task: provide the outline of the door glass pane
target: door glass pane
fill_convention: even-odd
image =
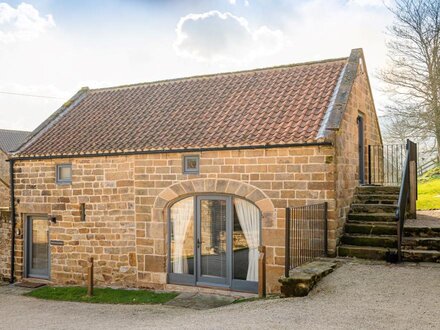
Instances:
[[[234,202],[233,243],[234,273],[233,271],[234,279],[244,280],[254,282],[258,282],[258,259],[259,255],[258,248],[260,241],[260,212],[256,206],[242,199],[236,198]]]
[[[171,219],[171,272],[181,274],[194,274],[194,199],[191,197],[180,201],[174,204],[171,208],[170,221]]]
[[[205,276],[226,277],[226,251],[227,247],[226,218],[226,200],[200,200],[200,235],[201,275]]]
[[[248,270],[249,260],[248,261],[249,250],[247,241],[237,215],[236,209],[234,206],[234,212],[233,235],[233,249],[234,271],[234,279],[246,280]]]
[[[34,273],[44,274],[48,271],[48,225],[47,220],[39,219],[32,219],[32,245],[31,268]]]

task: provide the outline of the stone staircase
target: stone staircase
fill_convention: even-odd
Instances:
[[[341,244],[338,248],[338,255],[342,257],[352,257],[381,260],[386,260],[389,253],[397,251],[397,223],[395,215],[400,187],[371,186],[361,186],[357,188],[355,198],[350,210],[347,221],[345,225],[345,233],[341,240]],[[423,226],[412,226],[410,227],[405,227],[403,245],[403,257],[405,261],[422,262],[420,261],[440,262],[440,227],[434,228]]]

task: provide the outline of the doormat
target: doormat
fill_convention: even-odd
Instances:
[[[29,282],[17,282],[19,283],[15,283],[15,286],[26,288],[33,288],[33,289],[41,287],[46,285],[45,283]]]

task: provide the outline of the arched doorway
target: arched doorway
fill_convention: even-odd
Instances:
[[[243,291],[258,292],[258,249],[261,237],[261,214],[259,209],[252,203],[244,199],[229,195],[194,195],[177,201],[169,207],[168,268],[168,283],[229,288]]]

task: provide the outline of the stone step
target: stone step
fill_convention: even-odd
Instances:
[[[397,252],[397,250],[393,248],[376,247],[364,246],[340,245],[338,248],[338,256],[343,257],[353,257],[365,259],[382,260],[386,260],[387,253],[392,252]]]
[[[440,237],[404,237],[402,243],[402,245],[403,249],[418,250],[436,250],[440,252]]]
[[[350,221],[345,224],[345,232],[349,234],[354,234],[375,235],[397,235],[397,223],[387,222],[360,222]]]
[[[396,218],[395,214],[391,213],[349,213],[348,216],[348,220],[362,221],[367,222],[396,222]]]
[[[346,245],[342,245],[338,247],[338,256],[343,257],[354,257],[364,259],[382,260],[386,260],[387,256],[390,252],[395,253],[397,252],[397,249],[393,249],[378,247],[365,247]],[[440,263],[440,251],[434,250],[410,250],[402,250],[403,260],[409,262],[436,262]]]
[[[364,246],[371,247],[397,248],[397,236],[375,236],[367,235],[349,234],[345,234],[342,238],[342,243],[346,245]]]
[[[332,272],[338,266],[338,262],[322,261],[312,261],[312,262],[304,264],[289,271],[289,277],[282,277],[278,280],[281,284],[281,292],[283,297],[301,297],[306,296],[321,279]]]
[[[397,205],[398,199],[398,194],[357,194],[354,199],[355,204],[356,203],[363,204],[390,204]]]
[[[413,262],[435,262],[440,263],[440,251],[434,250],[402,250],[403,255],[403,259],[404,261]]]
[[[407,237],[418,237],[423,238],[440,237],[440,227],[417,226],[416,226],[406,226],[404,229],[404,236]]]
[[[400,187],[396,186],[358,186],[356,190],[356,194],[376,194],[374,195],[381,194],[389,195],[391,194],[398,195],[400,191]]]
[[[350,213],[385,213],[395,214],[397,207],[396,205],[378,204],[352,204],[350,209]]]

